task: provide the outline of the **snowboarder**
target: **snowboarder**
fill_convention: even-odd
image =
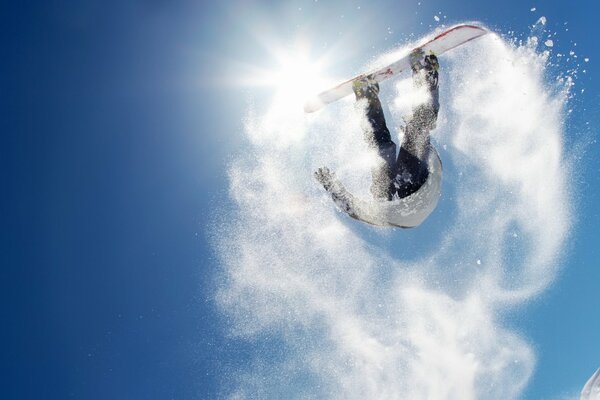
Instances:
[[[368,145],[377,151],[381,159],[379,164],[372,169],[372,182],[370,190],[374,199],[370,201],[364,201],[349,193],[330,170],[326,167],[319,168],[315,173],[315,177],[331,195],[338,207],[355,219],[375,225],[407,228],[417,226],[433,211],[439,198],[441,186],[441,163],[438,155],[429,138],[430,131],[435,128],[439,109],[438,71],[439,67],[438,59],[433,53],[425,55],[420,48],[409,54],[414,86],[427,90],[428,96],[426,101],[413,108],[413,112],[403,129],[404,137],[398,154],[394,143],[388,130],[379,97],[379,84],[369,76],[354,81],[353,89],[359,108],[363,108],[367,122],[363,127],[365,139]]]

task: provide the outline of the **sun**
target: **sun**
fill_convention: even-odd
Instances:
[[[284,54],[280,59],[280,67],[272,72],[272,82],[277,92],[287,93],[291,95],[302,95],[306,96],[317,90],[321,82],[321,71],[317,63],[311,62],[305,54],[299,53]]]
[[[301,47],[297,48],[279,48],[270,48],[273,59],[272,67],[266,69],[254,70],[253,75],[249,81],[258,86],[266,86],[272,89],[273,97],[272,106],[281,109],[300,110],[307,99],[325,88],[329,82],[323,75],[325,59],[311,60],[307,50]]]
[[[274,90],[274,101],[277,107],[299,109],[303,108],[303,104],[307,99],[325,88],[326,81],[323,77],[322,63],[310,60],[307,54],[301,51],[284,51],[279,54],[277,68],[270,72],[270,80]]]

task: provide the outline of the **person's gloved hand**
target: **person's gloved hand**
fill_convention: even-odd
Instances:
[[[330,171],[328,167],[320,167],[315,171],[314,175],[316,180],[322,184],[326,191],[330,191],[334,183],[335,178],[335,174]]]

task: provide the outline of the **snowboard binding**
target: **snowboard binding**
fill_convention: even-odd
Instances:
[[[412,71],[415,73],[423,69],[429,72],[432,71],[439,71],[439,63],[436,55],[432,52],[426,55],[421,48],[417,48],[411,52],[409,56],[409,60],[411,67]]]
[[[367,75],[359,78],[353,81],[352,88],[357,100],[364,98],[377,98],[380,90],[379,85],[372,75]]]
[[[421,48],[417,48],[410,53],[409,58],[410,63],[413,74],[417,79],[417,83],[426,82],[430,89],[436,88],[438,84],[438,78],[439,62],[437,56],[432,52],[426,55]]]

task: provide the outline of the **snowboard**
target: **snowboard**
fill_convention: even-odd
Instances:
[[[598,369],[587,382],[581,392],[580,400],[600,400],[600,369]]]
[[[356,76],[334,87],[324,91],[310,99],[304,104],[304,112],[309,113],[317,111],[325,105],[333,102],[353,93],[352,87],[354,81],[358,80],[366,76],[370,76],[378,82],[383,81],[404,71],[410,68],[410,53],[420,48],[426,54],[432,52],[438,56],[454,48],[488,33],[486,29],[475,25],[461,24],[450,28],[430,39],[425,39],[423,44],[411,50],[403,57],[387,66],[368,73]]]

